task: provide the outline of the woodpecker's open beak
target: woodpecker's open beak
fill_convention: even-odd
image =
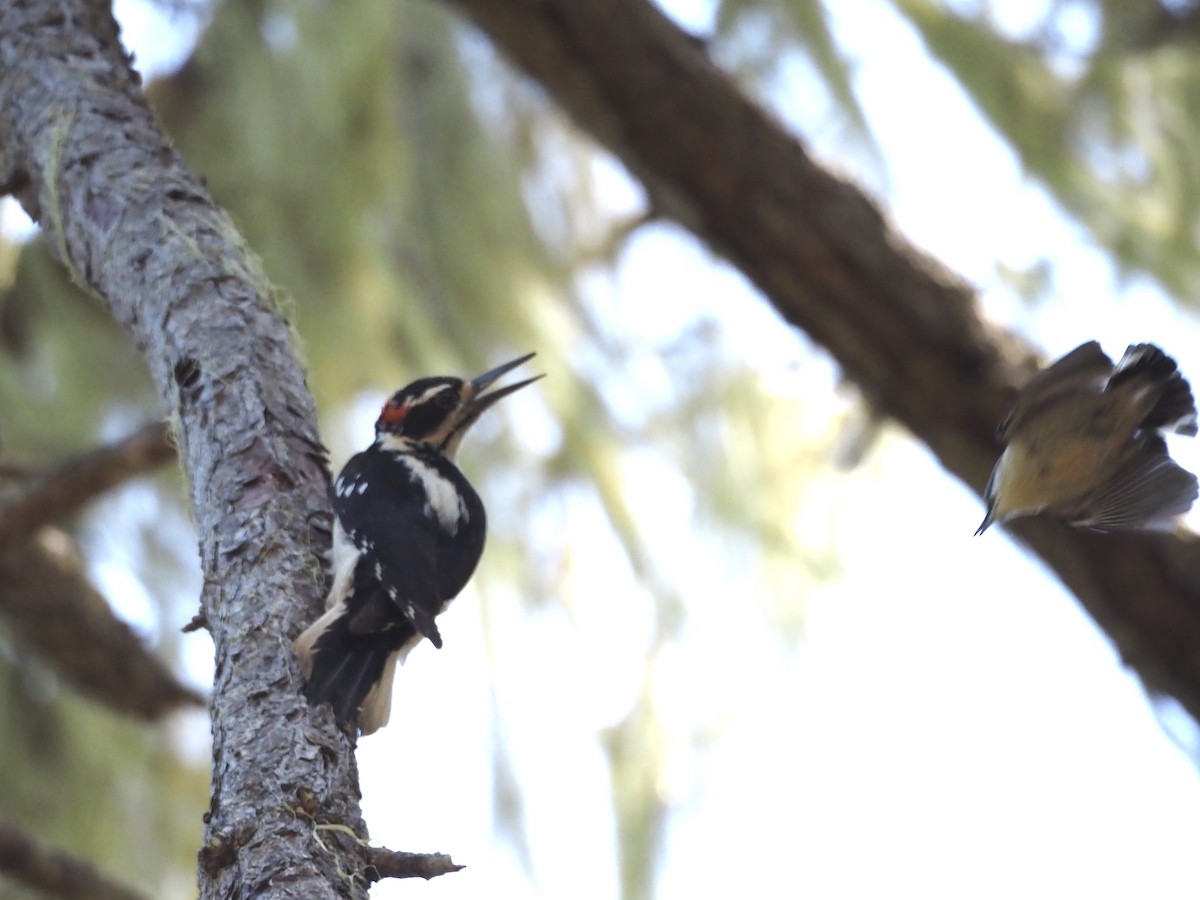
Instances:
[[[539,375],[530,378],[485,394],[484,391],[503,375],[532,358],[536,354],[530,353],[495,368],[465,383],[462,399],[453,428],[441,445],[441,451],[453,459],[462,438],[470,427],[485,411],[501,399],[543,377]]]
[[[503,375],[532,358],[536,353],[530,353],[499,366],[477,377],[468,383],[467,409],[461,427],[471,424],[488,408],[501,399],[545,376],[539,375],[499,389],[487,394],[482,393]]]

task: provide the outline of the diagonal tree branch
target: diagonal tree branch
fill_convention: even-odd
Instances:
[[[17,0],[0,5],[0,186],[15,194],[75,280],[95,292],[142,352],[174,424],[197,522],[204,584],[200,608],[214,638],[216,678],[212,697],[214,776],[200,869],[201,897],[287,896],[309,898],[365,896],[365,879],[344,877],[338,862],[366,870],[365,853],[351,846],[340,861],[323,855],[294,809],[303,791],[327,817],[363,834],[352,748],[328,716],[313,716],[303,698],[289,641],[320,606],[329,525],[328,470],[315,425],[313,402],[273,289],[236,230],[160,133],[140,89],[107,4],[86,0]]]
[[[903,423],[935,453],[946,469],[980,492],[998,452],[993,434],[1033,354],[1011,336],[981,321],[971,290],[896,234],[870,199],[813,161],[799,141],[741,93],[711,61],[701,45],[645,0],[450,0],[645,184],[655,208],[672,217],[739,266],[786,319],[826,347],[878,408]],[[1032,519],[1011,529],[1049,564],[1103,628],[1150,689],[1169,693],[1200,718],[1200,541],[1166,535],[1108,536],[1078,532]]]
[[[19,540],[35,532],[40,526],[57,522],[75,513],[89,501],[136,476],[153,470],[177,456],[165,423],[149,423],[121,441],[70,458],[28,480],[0,500],[0,544]]]
[[[143,900],[144,895],[111,879],[86,860],[67,854],[32,836],[8,821],[0,817],[0,871],[12,879],[53,897],[74,898],[86,897],[92,900]]]
[[[153,721],[183,705],[203,705],[205,698],[178,681],[168,668],[144,646],[132,628],[115,616],[106,600],[89,582],[70,536],[56,528],[42,528],[32,539],[0,549],[0,610],[23,645],[33,650],[76,690],[101,702],[113,710]]]
[[[86,576],[72,539],[61,531],[43,526],[69,516],[91,499],[131,477],[158,466],[175,456],[164,424],[149,424],[122,441],[76,456],[32,478],[9,492],[0,503],[0,609],[17,635],[72,686],[117,711],[153,720],[184,704],[204,704],[204,697],[183,685],[114,613]]]

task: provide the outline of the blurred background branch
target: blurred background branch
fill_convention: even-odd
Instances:
[[[61,530],[43,526],[31,539],[7,546],[0,554],[0,608],[13,635],[76,690],[118,712],[154,720],[182,706],[203,706],[206,700],[199,692],[180,683],[171,670],[148,649],[127,623],[117,618],[103,596],[89,583],[73,539]]]
[[[44,896],[68,898],[88,897],[97,900],[141,900],[146,896],[113,880],[87,861],[63,852],[46,844],[7,821],[0,819],[0,871],[24,885],[37,890]]]
[[[145,425],[124,439],[63,461],[48,469],[22,480],[19,485],[11,485],[0,497],[0,543],[14,542],[29,536],[43,525],[57,523],[74,514],[89,501],[134,477],[147,473],[177,457],[165,423],[156,422]]]
[[[175,457],[164,423],[151,423],[118,442],[74,456],[36,474],[10,482],[0,498],[0,552],[0,611],[19,640],[74,688],[117,711],[153,720],[183,705],[204,705],[202,694],[181,684],[166,665],[147,649],[128,624],[117,617],[85,573],[76,540],[61,528],[48,527],[77,513],[85,504],[129,479],[149,472]]]

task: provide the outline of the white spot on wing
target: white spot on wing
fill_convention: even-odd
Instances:
[[[356,493],[361,494],[367,490],[368,483],[358,475],[347,478],[344,476],[339,476],[335,482],[334,488],[336,496],[340,498],[346,498]]]

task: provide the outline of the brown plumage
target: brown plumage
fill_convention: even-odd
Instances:
[[[1161,431],[1192,435],[1197,434],[1197,413],[1191,389],[1172,359],[1152,344],[1131,345],[1116,367],[1095,341],[1082,345],[1033,377],[1016,399],[998,434],[1007,446],[995,466],[984,494],[989,508],[977,535],[995,522],[1044,512],[1072,525],[1100,530],[1157,527],[1188,511],[1198,495],[1197,478],[1170,459]]]

